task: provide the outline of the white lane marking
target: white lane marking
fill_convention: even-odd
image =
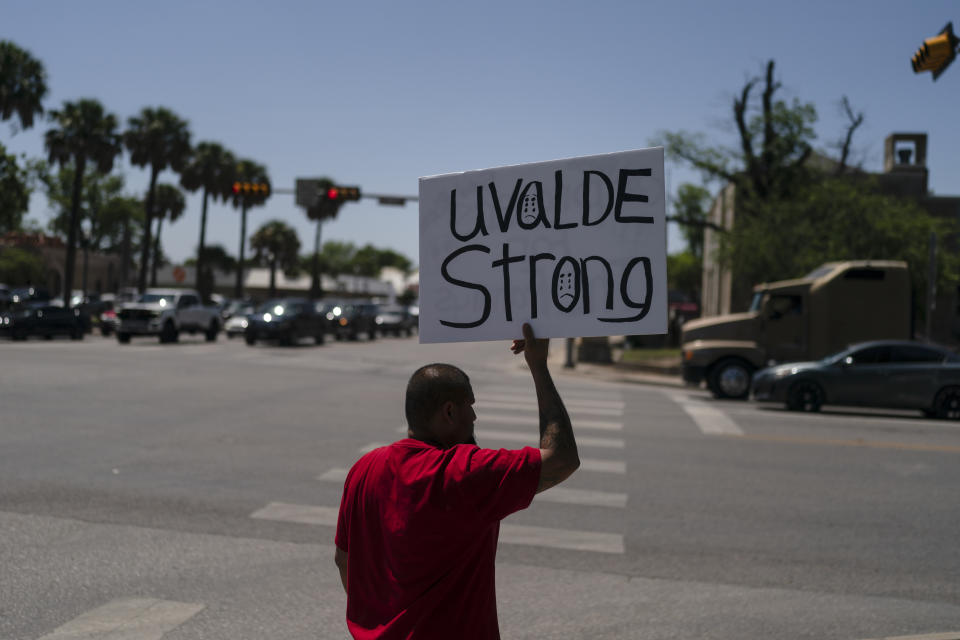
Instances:
[[[591,506],[619,508],[625,508],[628,494],[590,490],[573,489],[562,487],[554,487],[535,495],[534,502],[550,502]]]
[[[388,446],[388,443],[378,442],[374,442],[366,445],[360,448],[359,451],[361,453],[368,453],[373,450],[384,446]],[[402,431],[407,431],[403,427]]]
[[[317,480],[340,483],[345,482],[349,469],[336,467],[337,468],[332,468],[319,476],[317,476]]]
[[[330,507],[271,502],[266,506],[252,513],[250,518],[335,527],[338,521],[339,509],[335,507]]]
[[[526,425],[539,425],[539,417],[504,415],[482,413],[477,418],[478,423],[491,422],[503,424]],[[580,420],[574,416],[571,419],[575,432],[578,428],[611,431],[622,431],[623,427],[622,423],[618,422],[591,420]]]
[[[889,636],[881,638],[871,639],[874,640],[960,640],[960,631],[951,632],[933,633],[917,635],[897,636]]]
[[[167,633],[185,622],[205,608],[203,604],[178,602],[156,599],[142,598],[117,599],[97,608],[84,613],[44,636],[39,640],[122,640],[160,640]]]
[[[580,458],[580,467],[577,472],[584,471],[618,474],[619,475],[626,475],[626,462],[622,461],[594,459],[588,458]]]
[[[481,410],[490,409],[529,412],[538,412],[538,406],[535,398],[522,401],[489,401],[484,397],[479,398],[475,407]],[[566,409],[572,414],[587,414],[599,416],[607,416],[618,417],[623,415],[623,408],[597,407],[575,403],[563,402]]]
[[[604,553],[621,554],[625,552],[624,547],[623,536],[619,534],[581,531],[522,525],[505,524],[501,523],[499,541],[508,544],[525,545]]]
[[[622,411],[626,405],[621,399],[580,399],[564,398],[562,391],[560,395],[566,407],[575,406],[585,409],[614,409]],[[501,393],[486,394],[482,392],[477,392],[478,404],[489,402],[499,402],[531,404],[536,407],[537,399],[535,392],[529,393],[513,393],[509,394]]]
[[[704,402],[681,394],[670,394],[670,398],[680,406],[694,421],[702,432],[709,435],[743,435],[743,432],[738,425],[723,412],[716,408],[711,406]]]
[[[537,440],[536,434],[528,434],[504,431],[488,430],[484,429],[479,431],[477,435],[480,440],[490,439],[504,441],[526,443],[534,447]],[[576,436],[577,445],[604,448],[625,449],[625,441],[622,439],[597,437],[586,436]]]

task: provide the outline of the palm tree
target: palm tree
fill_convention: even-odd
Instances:
[[[194,149],[193,154],[181,173],[181,185],[190,192],[203,188],[202,211],[196,269],[196,288],[204,299],[208,299],[210,292],[205,288],[206,281],[203,277],[206,259],[205,242],[205,234],[207,217],[208,195],[225,201],[231,196],[236,164],[233,154],[219,144],[211,142],[200,142]]]
[[[270,288],[269,295],[272,299],[276,294],[276,272],[278,265],[289,273],[297,271],[299,266],[298,254],[300,247],[300,242],[294,229],[280,220],[273,220],[264,224],[255,232],[250,241],[251,248],[255,250],[257,260],[267,263],[270,269]]]
[[[331,201],[324,197],[320,197],[314,206],[307,208],[306,212],[308,219],[316,221],[315,243],[311,268],[312,275],[311,282],[311,297],[316,299],[322,296],[322,290],[320,276],[321,227],[324,220],[336,218],[343,201]],[[317,179],[318,191],[324,193],[335,184],[330,178],[324,177]]]
[[[117,131],[117,118],[112,114],[106,113],[101,103],[93,99],[82,99],[76,102],[65,102],[61,110],[50,112],[50,118],[58,125],[45,133],[45,143],[50,162],[65,166],[72,162],[75,173],[67,238],[67,246],[63,293],[65,307],[69,307],[72,290],[76,254],[77,232],[84,174],[88,160],[94,164],[97,171],[108,174],[113,168],[114,159],[122,152],[121,139]]]
[[[35,116],[42,114],[43,108],[41,103],[47,92],[46,74],[41,62],[10,41],[2,40],[0,44],[0,121],[10,119],[14,114],[18,116],[22,129],[31,128]]]
[[[232,203],[234,207],[241,209],[241,228],[235,291],[235,298],[243,299],[243,278],[247,211],[249,207],[263,205],[269,196],[270,190],[270,183],[265,167],[247,159],[241,159],[236,166],[235,178],[239,184],[258,185],[263,188],[246,190],[239,188],[234,189]],[[239,186],[236,182],[235,187]]]
[[[151,287],[157,287],[157,270],[160,259],[160,242],[163,220],[168,217],[171,222],[177,221],[183,213],[185,208],[185,201],[183,193],[178,187],[168,184],[158,184],[156,188],[155,201],[155,214],[158,224],[154,242],[151,276]]]
[[[160,173],[167,168],[180,172],[190,157],[190,134],[187,123],[171,111],[163,107],[156,108],[144,108],[139,115],[129,118],[127,130],[124,134],[124,142],[131,155],[131,162],[136,166],[145,167],[150,165],[150,179],[146,202],[146,213],[138,282],[138,288],[142,294],[146,287],[151,240],[151,227],[155,212],[155,194],[157,179]]]

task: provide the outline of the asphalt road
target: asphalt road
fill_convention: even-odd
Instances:
[[[90,336],[80,344],[65,340],[0,343],[0,638],[14,640],[58,638],[286,639],[346,637],[343,594],[333,559],[333,516],[338,505],[343,473],[368,447],[401,438],[403,385],[415,366],[432,361],[454,362],[471,374],[477,399],[477,435],[481,445],[515,447],[537,443],[535,400],[527,372],[505,343],[418,345],[415,337],[287,348],[187,338],[172,346],[144,340],[126,346]],[[836,411],[804,416],[753,404],[713,401],[703,391],[602,381],[553,367],[573,419],[585,465],[575,476],[504,522],[498,556],[498,600],[503,638],[869,638],[955,632],[960,639],[960,463],[960,424],[926,420],[912,413]]]

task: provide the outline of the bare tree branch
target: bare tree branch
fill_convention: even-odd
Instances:
[[[849,121],[846,133],[845,138],[842,144],[840,161],[835,170],[835,175],[842,175],[846,170],[853,136],[856,129],[863,123],[864,117],[864,112],[854,113],[847,96],[843,96],[841,105]]]
[[[686,218],[681,216],[669,215],[665,218],[669,222],[674,222],[681,225],[704,228],[709,228],[715,231],[722,232],[726,232],[729,230],[710,221],[691,218]]]

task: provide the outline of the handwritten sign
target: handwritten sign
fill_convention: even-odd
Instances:
[[[666,333],[667,321],[665,195],[662,147],[420,178],[420,341],[426,343],[520,338],[522,322],[529,321],[540,337],[575,337]]]

